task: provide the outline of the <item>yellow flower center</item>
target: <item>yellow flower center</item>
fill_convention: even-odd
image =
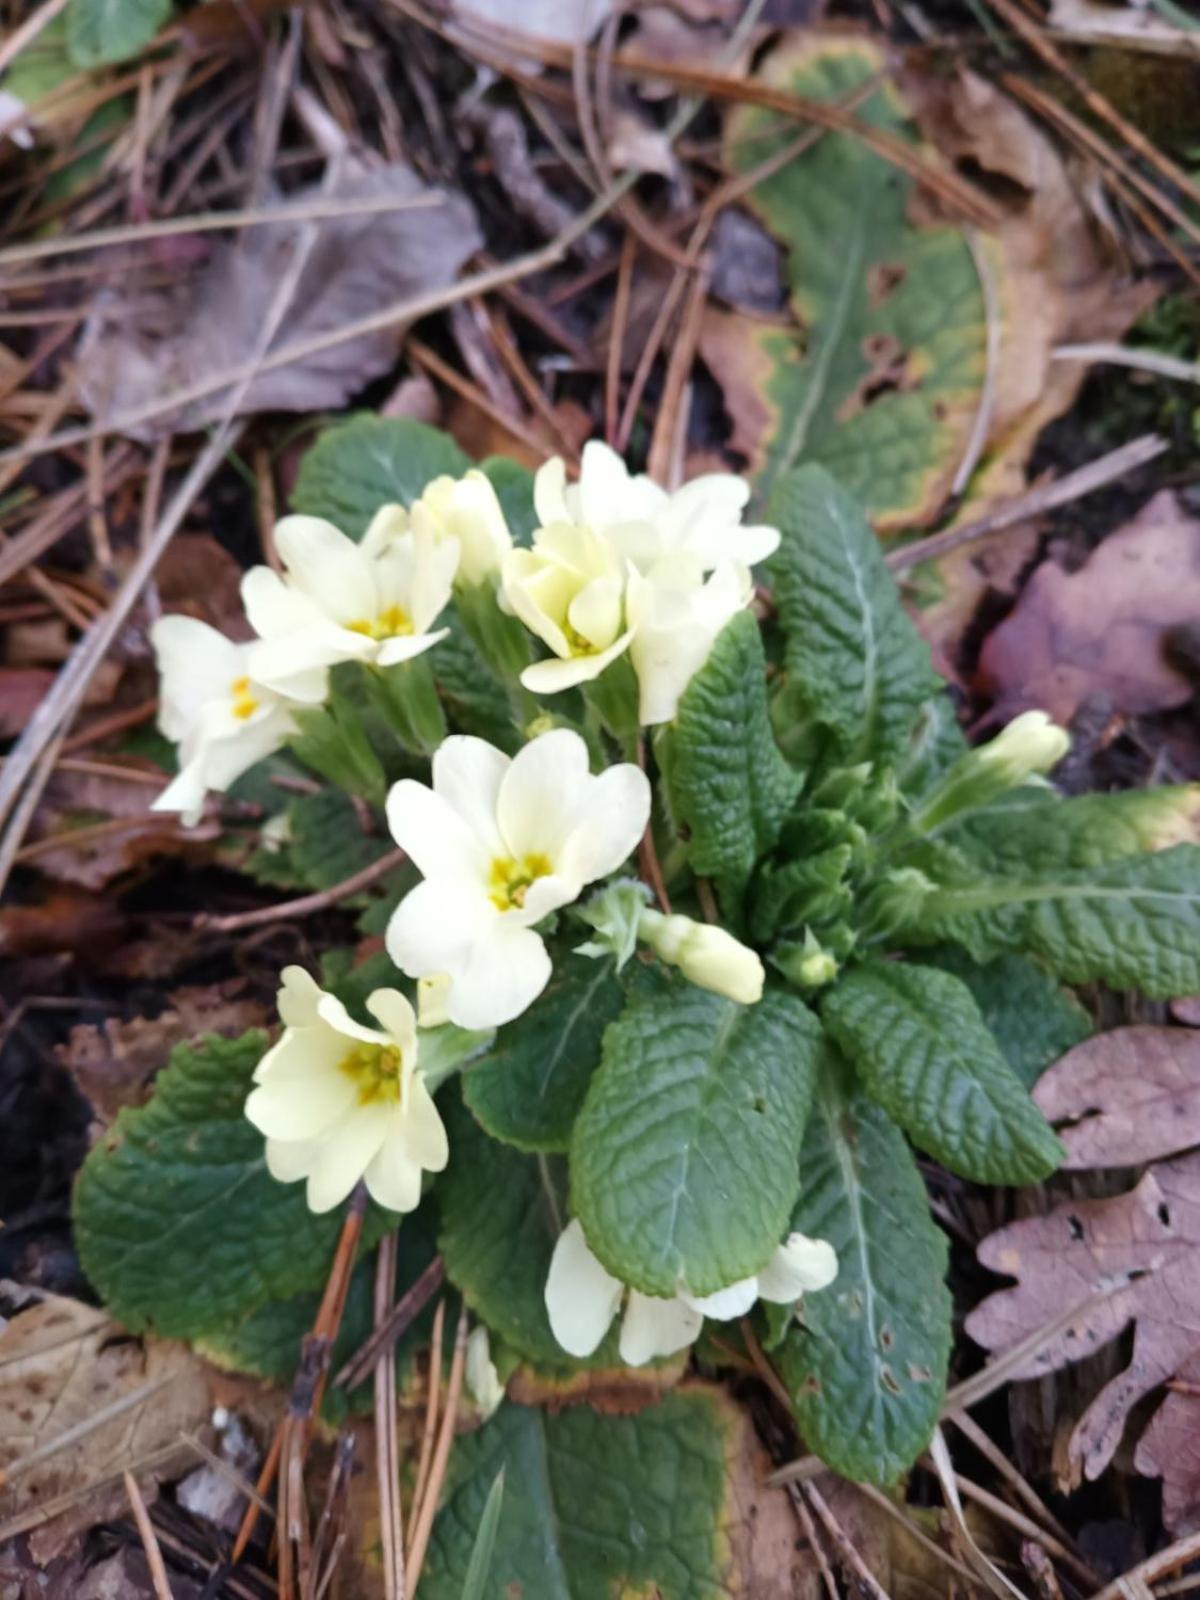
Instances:
[[[501,911],[524,907],[527,892],[532,883],[552,872],[552,863],[543,852],[530,852],[519,859],[511,857],[493,859],[488,876],[491,902]]]
[[[252,693],[249,677],[243,676],[234,680],[230,686],[233,715],[240,720],[248,720],[259,707],[259,702]]]
[[[356,620],[345,625],[348,629],[374,640],[381,640],[397,636],[411,636],[414,632],[414,626],[411,618],[404,608],[398,605],[386,607],[375,619]]]
[[[354,1046],[339,1063],[339,1070],[348,1076],[356,1085],[358,1103],[362,1105],[399,1102],[401,1092],[401,1053],[397,1047],[365,1044]]]
[[[583,635],[568,622],[564,621],[562,630],[572,658],[593,656],[600,653],[601,648]]]

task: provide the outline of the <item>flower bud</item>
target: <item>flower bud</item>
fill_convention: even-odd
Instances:
[[[460,584],[477,585],[498,571],[502,560],[512,547],[512,541],[503,510],[490,480],[479,470],[471,470],[458,480],[444,474],[430,482],[410,511],[411,526],[419,534],[428,534],[436,541],[452,537],[458,541],[460,553],[457,577]]]
[[[764,969],[758,954],[718,926],[700,922],[679,914],[666,916],[646,907],[641,914],[638,934],[665,962],[677,966],[689,981],[742,1004],[752,1004],[761,999],[764,985]]]
[[[818,941],[811,929],[806,929],[803,943],[795,942],[779,946],[774,953],[774,962],[794,984],[803,989],[823,988],[835,980],[840,969],[838,959]]]
[[[1070,742],[1067,732],[1053,724],[1044,711],[1029,711],[1015,718],[996,738],[959,758],[924,800],[908,822],[913,831],[930,836],[958,818],[985,807],[1010,790],[1049,771],[1067,752]]]

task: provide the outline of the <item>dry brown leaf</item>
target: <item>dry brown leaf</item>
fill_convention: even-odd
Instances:
[[[156,1018],[106,1019],[101,1025],[83,1024],[72,1027],[67,1044],[58,1047],[57,1056],[93,1109],[95,1121],[94,1133],[100,1134],[124,1107],[142,1105],[149,1096],[153,1080],[175,1046],[207,1033],[235,1037],[267,1021],[267,1009],[258,1001],[244,996],[245,979],[232,979],[215,985],[179,988],[171,997],[171,1006]]]
[[[1145,1476],[1162,1478],[1162,1515],[1167,1528],[1177,1537],[1200,1530],[1200,1355],[1195,1355],[1180,1367],[1169,1392],[1140,1438],[1134,1456],[1134,1469]]]
[[[128,1468],[144,1487],[195,1457],[179,1436],[206,1427],[213,1403],[208,1370],[183,1344],[133,1339],[101,1311],[69,1299],[50,1296],[18,1312],[0,1335],[0,1541],[28,1530],[35,1558],[44,1564],[73,1532],[124,1513],[127,1503],[120,1473]],[[68,1444],[23,1467],[28,1458],[66,1437]]]
[[[1101,1390],[1076,1424],[1066,1453],[1072,1480],[1096,1478],[1112,1459],[1132,1408],[1200,1351],[1200,1155],[1154,1165],[1131,1191],[1115,1197],[1060,1204],[1047,1215],[1018,1221],[988,1236],[979,1247],[979,1260],[996,1272],[1017,1278],[1017,1285],[991,1295],[966,1319],[966,1332],[989,1351],[1002,1352],[1052,1322],[1063,1311],[1094,1296],[1104,1295],[1049,1344],[1012,1373],[1015,1378],[1036,1378],[1090,1354],[1136,1322],[1130,1364]]]
[[[178,534],[170,541],[155,571],[155,580],[162,609],[167,612],[185,611],[237,640],[248,640],[251,635],[240,593],[243,569],[240,563],[209,534]]]
[[[1049,1121],[1055,1125],[1066,1149],[1065,1167],[1071,1169],[1135,1166],[1200,1145],[1200,1035],[1187,1029],[1141,1025],[1115,1029],[1086,1040],[1070,1050],[1040,1078],[1033,1096]]]
[[[1114,4],[1107,0],[1052,0],[1049,21],[1050,26],[1081,41],[1139,47],[1161,53],[1200,56],[1200,35],[1196,31],[1176,26],[1144,0],[1133,0],[1126,4]]]
[[[55,678],[55,674],[48,669],[37,667],[0,667],[0,738],[14,738],[23,730]]]
[[[509,1400],[526,1405],[544,1405],[556,1409],[566,1405],[585,1402],[595,1410],[609,1415],[631,1415],[656,1402],[682,1379],[688,1365],[688,1354],[640,1368],[615,1368],[611,1370],[581,1370],[558,1379],[529,1366],[519,1365],[507,1382],[506,1390]]]
[[[1108,695],[1117,714],[1142,714],[1182,705],[1191,698],[1195,686],[1169,662],[1164,648],[1169,630],[1200,620],[1200,519],[1188,515],[1170,490],[1156,494],[1129,524],[1104,540],[1081,570],[1071,574],[1051,560],[1037,568],[1013,612],[986,638],[980,658],[980,684],[997,698],[999,712],[1007,718],[1026,708],[1043,708],[1056,721],[1067,724],[1084,698],[1098,692]]]
[[[11,960],[68,951],[86,957],[98,948],[110,948],[119,943],[127,924],[126,916],[112,900],[67,890],[53,893],[37,904],[9,904],[0,909],[0,956]]]
[[[80,349],[83,398],[97,421],[106,423],[167,394],[244,363],[254,351],[282,281],[308,227],[317,232],[272,349],[331,330],[411,296],[448,285],[482,241],[471,205],[463,196],[427,187],[406,164],[394,163],[370,169],[347,160],[344,179],[327,192],[310,189],[289,197],[295,205],[316,200],[393,197],[397,202],[440,196],[440,205],[303,224],[278,224],[247,229],[231,244],[220,244],[199,274],[166,290],[144,291],[136,281],[98,298]],[[342,343],[314,356],[264,374],[253,382],[238,407],[239,412],[333,410],[394,363],[400,330],[396,326]],[[230,395],[226,390],[127,430],[138,439],[198,427],[224,413]]]

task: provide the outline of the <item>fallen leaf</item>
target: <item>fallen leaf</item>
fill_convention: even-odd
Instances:
[[[1139,1440],[1134,1457],[1135,1470],[1145,1476],[1162,1478],[1162,1516],[1167,1528],[1177,1537],[1200,1530],[1200,1357],[1199,1353],[1183,1363],[1176,1374],[1173,1385]]]
[[[1047,1119],[1055,1125],[1066,1151],[1066,1169],[1135,1166],[1200,1145],[1200,1036],[1188,1029],[1142,1025],[1114,1029],[1088,1039],[1071,1049],[1045,1073],[1034,1090],[1034,1098]]]
[[[36,667],[0,667],[0,738],[14,738],[23,730],[55,678],[55,674],[47,669]]]
[[[36,1559],[43,1565],[75,1531],[124,1514],[128,1506],[120,1474],[128,1468],[144,1488],[195,1458],[179,1435],[206,1428],[212,1405],[209,1374],[203,1362],[180,1343],[133,1339],[98,1309],[50,1295],[17,1313],[0,1335],[0,1541],[28,1531]],[[68,1446],[46,1451],[69,1433]]]
[[[1111,699],[1114,711],[1133,716],[1180,706],[1193,697],[1195,685],[1167,659],[1165,647],[1170,630],[1200,620],[1200,520],[1187,514],[1173,493],[1164,490],[1155,495],[1130,523],[1104,540],[1082,568],[1072,574],[1050,559],[1037,568],[1011,614],[985,639],[980,660],[980,685],[996,697],[998,713],[1006,719],[1027,708],[1043,709],[1058,723],[1067,724],[1085,698],[1100,691]]]
[[[158,1594],[142,1549],[126,1546],[92,1568],[72,1592],[73,1600],[154,1600]],[[202,1585],[172,1570],[169,1577],[172,1600],[200,1600],[205,1591]]]
[[[174,1047],[205,1033],[233,1037],[265,1024],[268,1010],[259,1002],[244,996],[245,979],[232,979],[215,985],[180,988],[171,997],[171,1006],[156,1018],[106,1019],[101,1025],[83,1024],[72,1027],[67,1043],[59,1047],[56,1055],[94,1111],[96,1135],[107,1128],[121,1108],[145,1104],[155,1077]]]
[[[510,0],[451,0],[450,11],[452,18],[460,22],[468,33],[499,28],[502,43],[504,32],[524,33],[548,42],[574,45],[584,36],[591,38],[606,20],[613,8],[614,0],[522,0],[520,7],[514,8]]]
[[[408,297],[448,285],[482,240],[471,206],[463,196],[425,185],[408,166],[397,162],[372,168],[346,159],[344,178],[331,189],[299,190],[288,203],[378,198],[435,203],[407,209],[304,223],[282,223],[245,229],[234,243],[218,245],[200,273],[164,290],[150,291],[135,277],[123,289],[98,295],[79,350],[83,397],[95,420],[107,424],[152,401],[244,363],[255,348],[287,270],[311,227],[316,233],[272,349],[332,330]],[[249,386],[237,412],[334,410],[394,363],[400,329],[395,325],[262,374]],[[141,439],[195,429],[225,412],[230,396],[226,389],[122,431]]]
[[[1047,1215],[1019,1220],[988,1236],[978,1248],[979,1261],[996,1272],[1017,1278],[1017,1286],[994,1293],[967,1317],[966,1332],[987,1350],[1001,1353],[1047,1325],[1066,1310],[1102,1294],[1050,1343],[1014,1370],[1013,1378],[1037,1378],[1093,1353],[1133,1323],[1136,1329],[1129,1365],[1101,1390],[1075,1425],[1066,1452],[1071,1479],[1095,1479],[1111,1461],[1132,1408],[1200,1351],[1200,1154],[1152,1166],[1132,1190],[1114,1197],[1059,1204]]]
[[[180,534],[171,539],[155,570],[155,580],[162,609],[167,612],[185,611],[237,640],[248,640],[251,635],[240,593],[243,569],[240,563],[209,534]]]
[[[0,909],[0,955],[7,959],[24,958],[62,952],[72,952],[85,957],[100,947],[111,947],[119,941],[126,924],[126,917],[112,900],[68,890],[53,893],[39,902],[27,905],[9,904]]]
[[[1152,5],[1141,3],[1117,5],[1096,0],[1052,0],[1048,21],[1051,28],[1073,36],[1079,41],[1141,47],[1149,50],[1200,56],[1200,34],[1194,29],[1175,25]]]

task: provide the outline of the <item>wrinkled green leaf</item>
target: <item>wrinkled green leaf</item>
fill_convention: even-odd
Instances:
[[[292,497],[292,510],[328,519],[353,539],[360,539],[376,511],[388,502],[410,507],[432,479],[443,474],[459,477],[473,464],[447,434],[411,419],[359,414],[326,429],[302,460]]]
[[[821,1034],[815,1017],[795,995],[773,990],[746,1008],[682,981],[646,971],[621,1016],[605,1033],[602,1059],[574,1127],[571,1149],[571,1197],[591,1246],[611,1273],[644,1293],[673,1296],[682,1280],[695,1295],[707,1294],[759,1271],[785,1234],[798,1187],[797,1162]]]
[[[66,14],[68,50],[74,66],[84,69],[124,60],[138,53],[152,40],[171,12],[170,0],[71,0]]]
[[[1200,816],[1200,785],[1181,785],[1108,794],[1089,794],[1063,799],[1052,790],[1033,787],[1017,790],[946,833],[947,840],[993,872],[1026,877],[1033,868],[1046,874],[1062,870],[1078,871],[1194,839],[1194,820]]]
[[[458,617],[456,603],[443,616],[453,631],[433,650],[431,663],[442,701],[457,730],[483,738],[513,755],[523,741],[522,734],[514,719],[512,705],[503,687],[495,678]]]
[[[654,1596],[658,1600],[720,1600],[739,1591],[727,1527],[740,1512],[728,1503],[728,1473],[738,1419],[731,1406],[713,1391],[695,1390],[673,1395],[633,1416],[603,1416],[583,1405],[556,1414],[507,1403],[483,1429],[456,1442],[446,1490],[421,1581],[423,1600],[460,1600],[475,1536],[496,1473],[504,1469],[506,1489],[487,1594],[541,1600],[610,1600]]]
[[[307,1209],[304,1183],[283,1185],[266,1172],[263,1137],[242,1114],[255,1067],[267,1045],[266,1035],[253,1031],[233,1041],[210,1036],[195,1048],[179,1046],[158,1078],[152,1100],[143,1107],[122,1110],[111,1129],[89,1155],[77,1179],[74,1200],[74,1235],[83,1268],[114,1316],[134,1333],[148,1328],[163,1336],[187,1338],[227,1328],[269,1300],[282,1300],[324,1284],[342,1224],[338,1210],[318,1217]],[[371,1206],[363,1234],[370,1243],[397,1222],[390,1214]]]
[[[530,1010],[500,1031],[492,1048],[463,1076],[463,1095],[473,1114],[491,1135],[527,1151],[565,1152],[569,1148],[571,1129],[598,1061],[604,1029],[621,1011],[624,995],[610,963],[570,955],[561,959],[550,985]]]
[[[300,886],[316,890],[328,889],[354,875],[394,848],[386,833],[366,834],[352,801],[340,790],[329,788],[293,799],[286,808],[288,835],[276,850],[259,850],[249,866],[259,880],[282,886]]]
[[[827,132],[811,147],[753,186],[745,201],[789,251],[786,269],[792,309],[803,335],[737,318],[733,354],[764,415],[741,420],[744,428],[756,426],[752,462],[764,490],[801,461],[819,462],[837,476],[874,522],[907,527],[931,518],[945,498],[964,454],[985,371],[986,321],[979,276],[960,228],[916,225],[912,219],[912,181],[854,136]],[[785,43],[760,69],[760,77],[774,87],[820,100],[842,101],[888,67],[883,48],[864,39],[830,39],[810,34]],[[770,109],[744,107],[726,120],[727,155],[734,171],[754,168],[795,136]],[[857,118],[907,137],[908,119],[890,82],[854,106]]]
[[[981,965],[952,945],[923,952],[923,960],[953,974],[969,988],[986,1025],[1017,1077],[1029,1090],[1050,1064],[1093,1032],[1090,1014],[1035,961],[1020,954],[1006,954]]]
[[[927,1445],[941,1410],[952,1338],[950,1297],[944,1281],[948,1254],[946,1239],[932,1221],[923,1182],[902,1135],[879,1107],[853,1085],[843,1064],[830,1059],[822,1071],[801,1157],[803,1189],[793,1220],[794,1229],[829,1240],[837,1252],[840,1272],[831,1287],[803,1301],[801,1322],[791,1329],[777,1358],[805,1442],[838,1472],[855,1479],[887,1484],[905,1472]]]
[[[670,743],[669,779],[675,811],[690,830],[689,858],[695,873],[714,878],[724,898],[735,898],[743,889],[757,860],[771,848],[803,780],[777,749],[769,718],[762,644],[757,622],[748,612],[737,615],[723,630],[705,663],[682,695]]]
[[[953,1171],[976,1181],[1013,1184],[1036,1181],[1054,1170],[1063,1154],[1057,1139],[987,1029],[969,989],[949,973],[911,964],[867,962],[849,971],[826,996],[821,1010],[824,1024],[853,1065],[868,1092],[920,1146]]]
[[[784,537],[768,568],[779,617],[786,632],[785,664],[788,702],[829,730],[843,762],[896,760],[909,754],[912,732],[925,701],[945,692],[932,667],[928,648],[903,609],[894,580],[885,565],[877,541],[854,500],[822,468],[812,464],[779,479],[768,513]]]

